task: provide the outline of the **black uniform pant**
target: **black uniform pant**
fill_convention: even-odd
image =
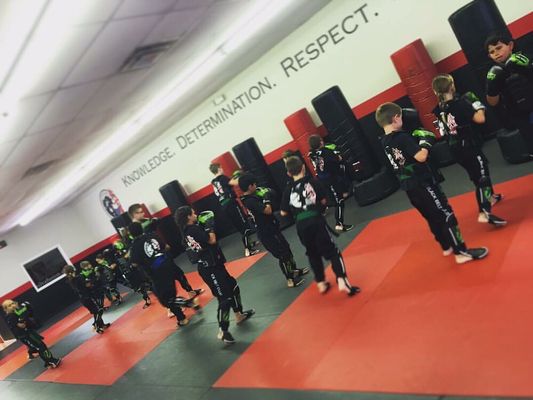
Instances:
[[[443,250],[446,250],[452,247],[455,255],[467,249],[459,229],[457,220],[447,198],[438,185],[427,185],[421,186],[411,189],[406,192],[411,203],[427,221],[431,231]]]
[[[239,287],[235,278],[230,275],[226,269],[225,265],[221,264],[211,267],[205,267],[199,266],[198,269],[199,274],[210,289],[212,293],[218,300],[218,307],[217,318],[219,326],[223,331],[227,331],[229,327],[229,323],[230,309],[237,313],[243,311]]]
[[[257,234],[259,239],[267,251],[269,251],[278,261],[280,268],[286,279],[294,278],[296,270],[296,264],[289,244],[281,232],[278,227],[270,227],[267,229],[258,228]]]
[[[38,352],[39,356],[45,363],[45,365],[49,365],[52,362],[56,361],[52,354],[43,340],[44,338],[35,331],[31,330],[28,330],[26,335],[19,337],[18,339],[29,348],[29,353],[33,353]]]
[[[313,217],[313,224],[309,221],[297,221],[297,232],[301,242],[304,246],[312,269],[317,282],[321,282],[325,280],[323,258],[330,260],[332,264],[332,268],[337,278],[346,278],[346,271],[344,261],[341,254],[326,227],[325,219]]]
[[[336,225],[344,225],[344,217],[345,199],[344,194],[349,192],[348,186],[345,181],[340,177],[335,178],[330,178],[321,180],[329,191],[332,199],[335,205],[335,215]]]
[[[252,249],[252,244],[250,238],[254,232],[251,221],[244,212],[236,200],[232,199],[221,206],[223,211],[229,218],[234,227],[240,232],[242,236],[242,240],[243,244],[246,249]]]
[[[479,212],[491,213],[492,206],[491,204],[491,200],[493,193],[493,189],[488,166],[488,161],[482,150],[476,147],[466,147],[452,146],[452,153],[457,161],[467,172],[476,189],[475,194]]]
[[[103,305],[103,294],[95,293],[95,295],[91,297],[87,296],[81,297],[80,300],[81,304],[88,309],[89,312],[93,315],[94,321],[93,326],[98,329],[99,328],[103,328],[104,322],[102,318],[104,310]]]
[[[174,274],[174,280],[179,282],[180,286],[187,292],[191,292],[193,289],[190,284],[186,277],[184,272],[176,263],[172,261]]]

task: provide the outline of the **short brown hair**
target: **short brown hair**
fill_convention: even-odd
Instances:
[[[209,165],[209,169],[213,174],[217,174],[220,167],[220,164],[218,163],[213,163]]]
[[[396,104],[391,102],[387,102],[380,105],[376,111],[375,115],[375,119],[379,126],[383,128],[383,127],[392,123],[393,119],[396,115],[401,115],[402,111],[401,107]]]
[[[315,134],[310,136],[309,135],[308,142],[311,150],[316,150],[320,148],[321,146],[322,139],[319,135]]]
[[[292,176],[297,175],[301,172],[303,164],[303,162],[299,157],[295,156],[292,156],[287,159],[285,166],[286,165],[287,172]]]
[[[135,204],[130,205],[128,209],[128,215],[131,217],[133,217],[133,214],[140,208],[142,208],[142,205],[138,203],[133,203]]]
[[[80,268],[83,268],[92,266],[92,264],[88,261],[85,260],[80,262]]]

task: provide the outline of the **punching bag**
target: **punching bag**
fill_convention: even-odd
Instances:
[[[316,97],[312,101],[313,106],[328,132],[328,139],[335,144],[343,159],[351,166],[350,175],[354,180],[361,181],[370,177],[376,173],[379,169],[379,164],[369,144],[362,128],[343,94],[338,86],[334,86]]]

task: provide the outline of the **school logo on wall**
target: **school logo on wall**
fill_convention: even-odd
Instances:
[[[101,190],[99,195],[100,201],[105,210],[110,216],[112,218],[119,216],[125,212],[117,196],[111,190],[105,189]]]

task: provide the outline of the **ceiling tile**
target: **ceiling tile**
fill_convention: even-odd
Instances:
[[[17,105],[10,115],[6,120],[0,120],[1,131],[0,136],[0,144],[22,137],[33,123],[51,99],[53,94],[49,93],[47,94],[25,98],[18,102]]]
[[[197,24],[199,19],[207,9],[207,7],[202,8],[198,8],[173,12],[166,15],[152,31],[143,43],[146,45],[164,41],[175,40],[185,33]]]
[[[0,166],[2,166],[2,168],[0,168],[0,172],[2,172],[4,168],[3,164],[9,155],[13,150],[18,143],[18,140],[14,140],[7,142],[3,143],[0,147]]]
[[[83,118],[93,114],[100,113],[104,111],[115,107],[118,105],[124,106],[131,101],[130,96],[133,92],[145,78],[149,73],[149,68],[141,70],[118,74],[106,80],[83,108],[78,117]]]
[[[176,10],[189,9],[193,8],[206,7],[212,4],[216,0],[178,0],[174,8]]]
[[[150,14],[159,14],[164,13],[172,9],[176,3],[176,0],[125,0],[114,15],[113,17],[114,19],[131,17]]]
[[[63,89],[57,92],[31,127],[29,131],[31,133],[36,132],[50,128],[72,120],[75,118],[82,108],[102,83],[101,81],[90,83]]]
[[[80,11],[76,18],[69,21],[69,23],[73,25],[99,22],[103,22],[111,18],[113,14],[122,0],[76,0],[76,6]],[[73,0],[66,0],[71,1]]]
[[[160,16],[150,16],[123,20],[113,21],[107,25],[99,35],[75,68],[69,75],[63,85],[67,86],[103,78],[111,75],[117,72],[134,49],[146,38],[149,33],[157,24],[160,19]]]
[[[13,149],[4,162],[3,166],[10,167],[29,167],[33,164],[34,160],[39,157],[55,138],[51,136],[50,137],[37,135],[33,136],[25,137],[21,140],[18,143]]]
[[[39,70],[39,76],[34,84],[28,89],[30,94],[37,94],[57,90],[77,63],[101,30],[104,24],[100,23],[94,24],[70,27],[68,31],[64,36],[64,41],[61,46],[61,48],[54,56],[54,62],[49,64],[47,68]]]

